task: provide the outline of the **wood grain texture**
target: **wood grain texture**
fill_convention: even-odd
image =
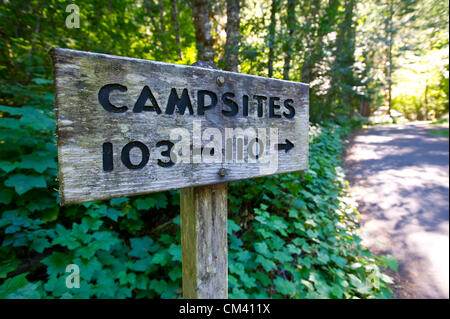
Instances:
[[[188,299],[196,298],[219,299],[228,299],[228,260],[227,237],[227,182],[208,186],[191,187],[180,190],[181,232],[182,260],[182,282],[183,298]],[[205,61],[198,61],[192,65],[213,69],[219,69],[213,63]]]
[[[54,67],[59,174],[61,204],[67,204],[141,194],[185,187],[206,185],[306,169],[308,165],[309,87],[305,84],[190,66],[179,65],[57,48],[52,51]],[[288,152],[281,151],[277,153],[278,166],[275,172],[265,172],[260,169],[267,164],[255,163],[178,163],[171,167],[161,167],[156,162],[164,148],[155,146],[158,141],[168,140],[172,128],[187,128],[191,133],[194,120],[201,120],[202,129],[210,127],[217,128],[223,133],[225,128],[277,128],[279,132],[279,143],[284,142],[287,137],[296,146]],[[269,118],[267,101],[264,105],[264,117],[257,117],[257,103],[251,98],[255,95],[276,96],[283,100],[294,99],[295,118]],[[135,170],[128,169],[121,160],[121,150],[128,142],[140,141],[150,149],[150,159],[145,167]],[[194,114],[164,114],[172,87],[180,94],[186,88],[193,106]],[[108,84],[118,84],[128,87],[126,92],[112,92],[110,98],[112,104],[129,108],[125,113],[109,113],[100,105],[98,95],[100,88]],[[149,112],[133,113],[133,107],[144,86],[149,86],[163,113]],[[210,90],[218,95],[218,105],[201,116],[197,114],[197,94],[198,90]],[[234,92],[240,113],[233,117],[226,117],[221,112],[224,106],[220,98],[226,92]],[[113,144],[113,171],[104,171],[102,146],[106,142]],[[242,95],[250,96],[248,116],[242,116]],[[141,156],[139,152],[131,152],[131,159],[138,162]],[[223,77],[224,83],[220,87],[217,82],[217,76]],[[218,175],[219,169],[224,169],[225,175]]]
[[[228,262],[227,239],[227,182],[213,185],[186,188],[181,190],[180,198],[181,212],[181,235],[182,257],[182,282],[183,298],[228,299]]]

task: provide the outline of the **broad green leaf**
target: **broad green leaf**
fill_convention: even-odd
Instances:
[[[51,255],[41,260],[41,264],[42,263],[47,266],[47,273],[52,276],[55,276],[60,275],[65,273],[65,269],[69,264],[73,264],[73,258],[72,253],[53,252]]]
[[[140,274],[136,276],[136,288],[144,290],[147,290],[149,281],[148,277],[145,275]]]
[[[128,201],[129,199],[126,197],[122,197],[118,198],[115,198],[110,200],[110,204],[114,206],[119,206],[123,203]]]
[[[9,173],[15,169],[17,167],[18,163],[19,162],[11,162],[13,163],[6,161],[0,161],[0,169],[7,173]]]
[[[141,210],[147,210],[152,208],[155,207],[156,201],[156,200],[152,198],[140,199],[142,198],[138,199],[134,202],[136,209]]]
[[[154,264],[151,256],[146,256],[140,259],[139,259],[130,265],[130,269],[134,270],[135,271],[140,271],[144,272],[150,270]]]
[[[58,245],[64,246],[72,250],[77,248],[81,246],[81,244],[74,235],[70,229],[67,229],[63,226],[58,224],[55,228],[56,232],[55,236],[53,240],[52,245]]]
[[[111,208],[107,210],[107,217],[111,219],[116,222],[118,221],[118,218],[123,216],[123,213],[121,211]]]
[[[181,253],[181,245],[171,244],[168,251],[171,256],[172,256],[172,260],[181,262],[182,258]]]
[[[344,258],[339,256],[333,255],[332,254],[331,259],[334,263],[335,262],[338,267],[342,268],[347,264],[347,260]]]
[[[177,297],[176,290],[180,289],[179,288],[178,286],[172,285],[167,285],[165,290],[162,292],[161,297],[163,299],[173,299]]]
[[[18,194],[21,195],[34,188],[46,188],[47,186],[45,178],[42,176],[38,176],[18,174],[13,174],[15,175],[10,175],[4,183],[6,186],[13,187]]]
[[[317,257],[318,261],[324,264],[328,263],[330,259],[330,257],[327,251],[322,250],[317,253]]]
[[[6,296],[7,299],[40,299],[41,295],[38,289],[41,284],[40,280],[39,282],[32,283],[28,283],[24,286],[11,293]]]
[[[267,257],[270,257],[271,255],[271,253],[266,243],[264,242],[258,242],[254,244],[255,251]]]
[[[16,259],[11,259],[13,260],[2,260],[0,263],[0,278],[6,278],[7,274],[17,269],[18,265],[20,265],[21,261]]]
[[[9,113],[11,115],[23,115],[25,111],[23,108],[19,107],[15,107],[0,105],[0,111],[3,112]]]
[[[112,231],[98,231],[93,233],[94,242],[98,245],[99,248],[106,251],[110,250],[110,247],[120,242],[119,240]]]
[[[163,250],[164,251],[159,251],[153,255],[152,256],[152,263],[154,264],[158,264],[162,266],[164,266],[170,262],[171,258],[171,257],[168,252]]]
[[[150,289],[154,290],[156,293],[161,294],[164,292],[167,286],[167,284],[164,280],[160,280],[154,279],[150,281],[149,288]]]
[[[387,254],[380,257],[379,258],[384,265],[389,268],[396,272],[398,272],[398,261],[396,258],[389,254]]]
[[[134,257],[144,257],[154,250],[153,246],[154,240],[149,237],[142,237],[140,238],[131,238],[130,241],[131,246],[132,250],[128,253],[129,256]]]
[[[26,155],[22,156],[21,160],[17,167],[19,168],[26,169],[32,169],[37,172],[40,173],[44,172],[46,169],[51,168],[57,168],[57,164],[54,157],[49,155],[45,156],[41,156],[34,154],[29,154],[31,155]]]
[[[257,263],[261,264],[261,265],[264,269],[264,270],[268,272],[276,268],[276,264],[271,260],[263,257],[260,255],[258,255],[255,260]]]
[[[227,224],[227,233],[231,235],[233,233],[231,232],[236,232],[242,229],[241,228],[241,227],[235,223],[232,219],[228,219]]]
[[[258,271],[255,273],[255,277],[261,282],[262,286],[266,287],[270,285],[271,283],[271,281],[269,277],[264,273],[260,271]]]
[[[4,188],[0,191],[0,204],[4,204],[6,205],[10,203],[11,203],[14,193],[15,192],[10,189]]]
[[[32,242],[30,247],[39,253],[42,253],[45,249],[51,246],[50,242],[45,238],[39,237],[35,237]]]
[[[286,263],[287,263],[293,260],[292,256],[288,253],[283,251],[275,251],[273,254],[274,259],[283,264]]]
[[[14,277],[6,279],[0,286],[0,299],[4,299],[14,292],[15,292],[19,289],[24,287],[29,283],[26,277],[29,273],[24,273]]]
[[[181,267],[173,267],[168,274],[170,279],[173,281],[175,281],[182,278],[182,274]]]
[[[33,78],[32,81],[37,84],[53,84],[53,80],[46,79],[42,78]]]
[[[277,290],[278,291],[283,294],[288,296],[292,296],[296,294],[297,293],[297,289],[295,284],[283,278],[279,277],[278,277],[274,280],[274,284]]]

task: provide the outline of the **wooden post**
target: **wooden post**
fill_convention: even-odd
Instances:
[[[182,257],[182,282],[183,298],[227,299],[228,295],[228,262],[227,239],[227,182],[213,185],[181,189],[181,235]]]
[[[180,190],[182,265],[182,283],[183,299],[228,299],[228,259],[227,236],[227,183],[219,183],[211,185],[185,188]],[[196,61],[193,66],[219,70],[212,61]]]

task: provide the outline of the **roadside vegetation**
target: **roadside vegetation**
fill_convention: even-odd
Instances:
[[[448,1],[428,0],[367,0],[314,0],[302,2],[297,0],[209,0],[143,0],[78,0],[80,28],[67,28],[67,2],[59,0],[31,1],[9,0],[0,5],[0,251],[0,298],[176,298],[181,296],[181,257],[179,225],[179,191],[173,191],[59,207],[53,85],[51,62],[48,52],[53,46],[189,65],[198,60],[208,60],[225,70],[308,83],[310,87],[310,146],[309,167],[307,171],[229,183],[229,294],[233,298],[387,298],[391,296],[392,279],[382,271],[387,267],[395,270],[398,262],[390,256],[375,256],[361,245],[357,210],[347,191],[347,184],[340,160],[343,138],[363,123],[358,113],[368,116],[382,106],[388,115],[395,109],[408,119],[437,118],[448,111]],[[426,90],[397,90],[404,79],[413,76],[402,71],[407,59],[420,62],[423,55],[430,64],[419,73]],[[80,265],[80,289],[67,289],[66,284],[66,267],[71,264]],[[405,53],[415,53],[418,61]],[[424,83],[428,73],[434,76]]]

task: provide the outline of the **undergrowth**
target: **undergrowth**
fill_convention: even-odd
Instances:
[[[25,89],[16,84],[3,86],[2,91],[21,98],[16,103],[24,107],[0,106],[0,298],[178,298],[181,294],[181,257],[179,223],[179,193],[175,191],[60,207],[57,191],[57,167],[52,106],[51,80],[37,78]],[[229,293],[231,298],[389,298],[391,278],[382,272],[381,267],[396,264],[390,257],[378,258],[362,247],[358,232],[358,214],[346,192],[346,183],[340,160],[342,138],[350,131],[351,125],[347,122],[342,125],[327,123],[310,127],[310,146],[309,169],[301,172],[229,183]],[[75,263],[80,267],[80,288],[66,288],[66,266]]]

